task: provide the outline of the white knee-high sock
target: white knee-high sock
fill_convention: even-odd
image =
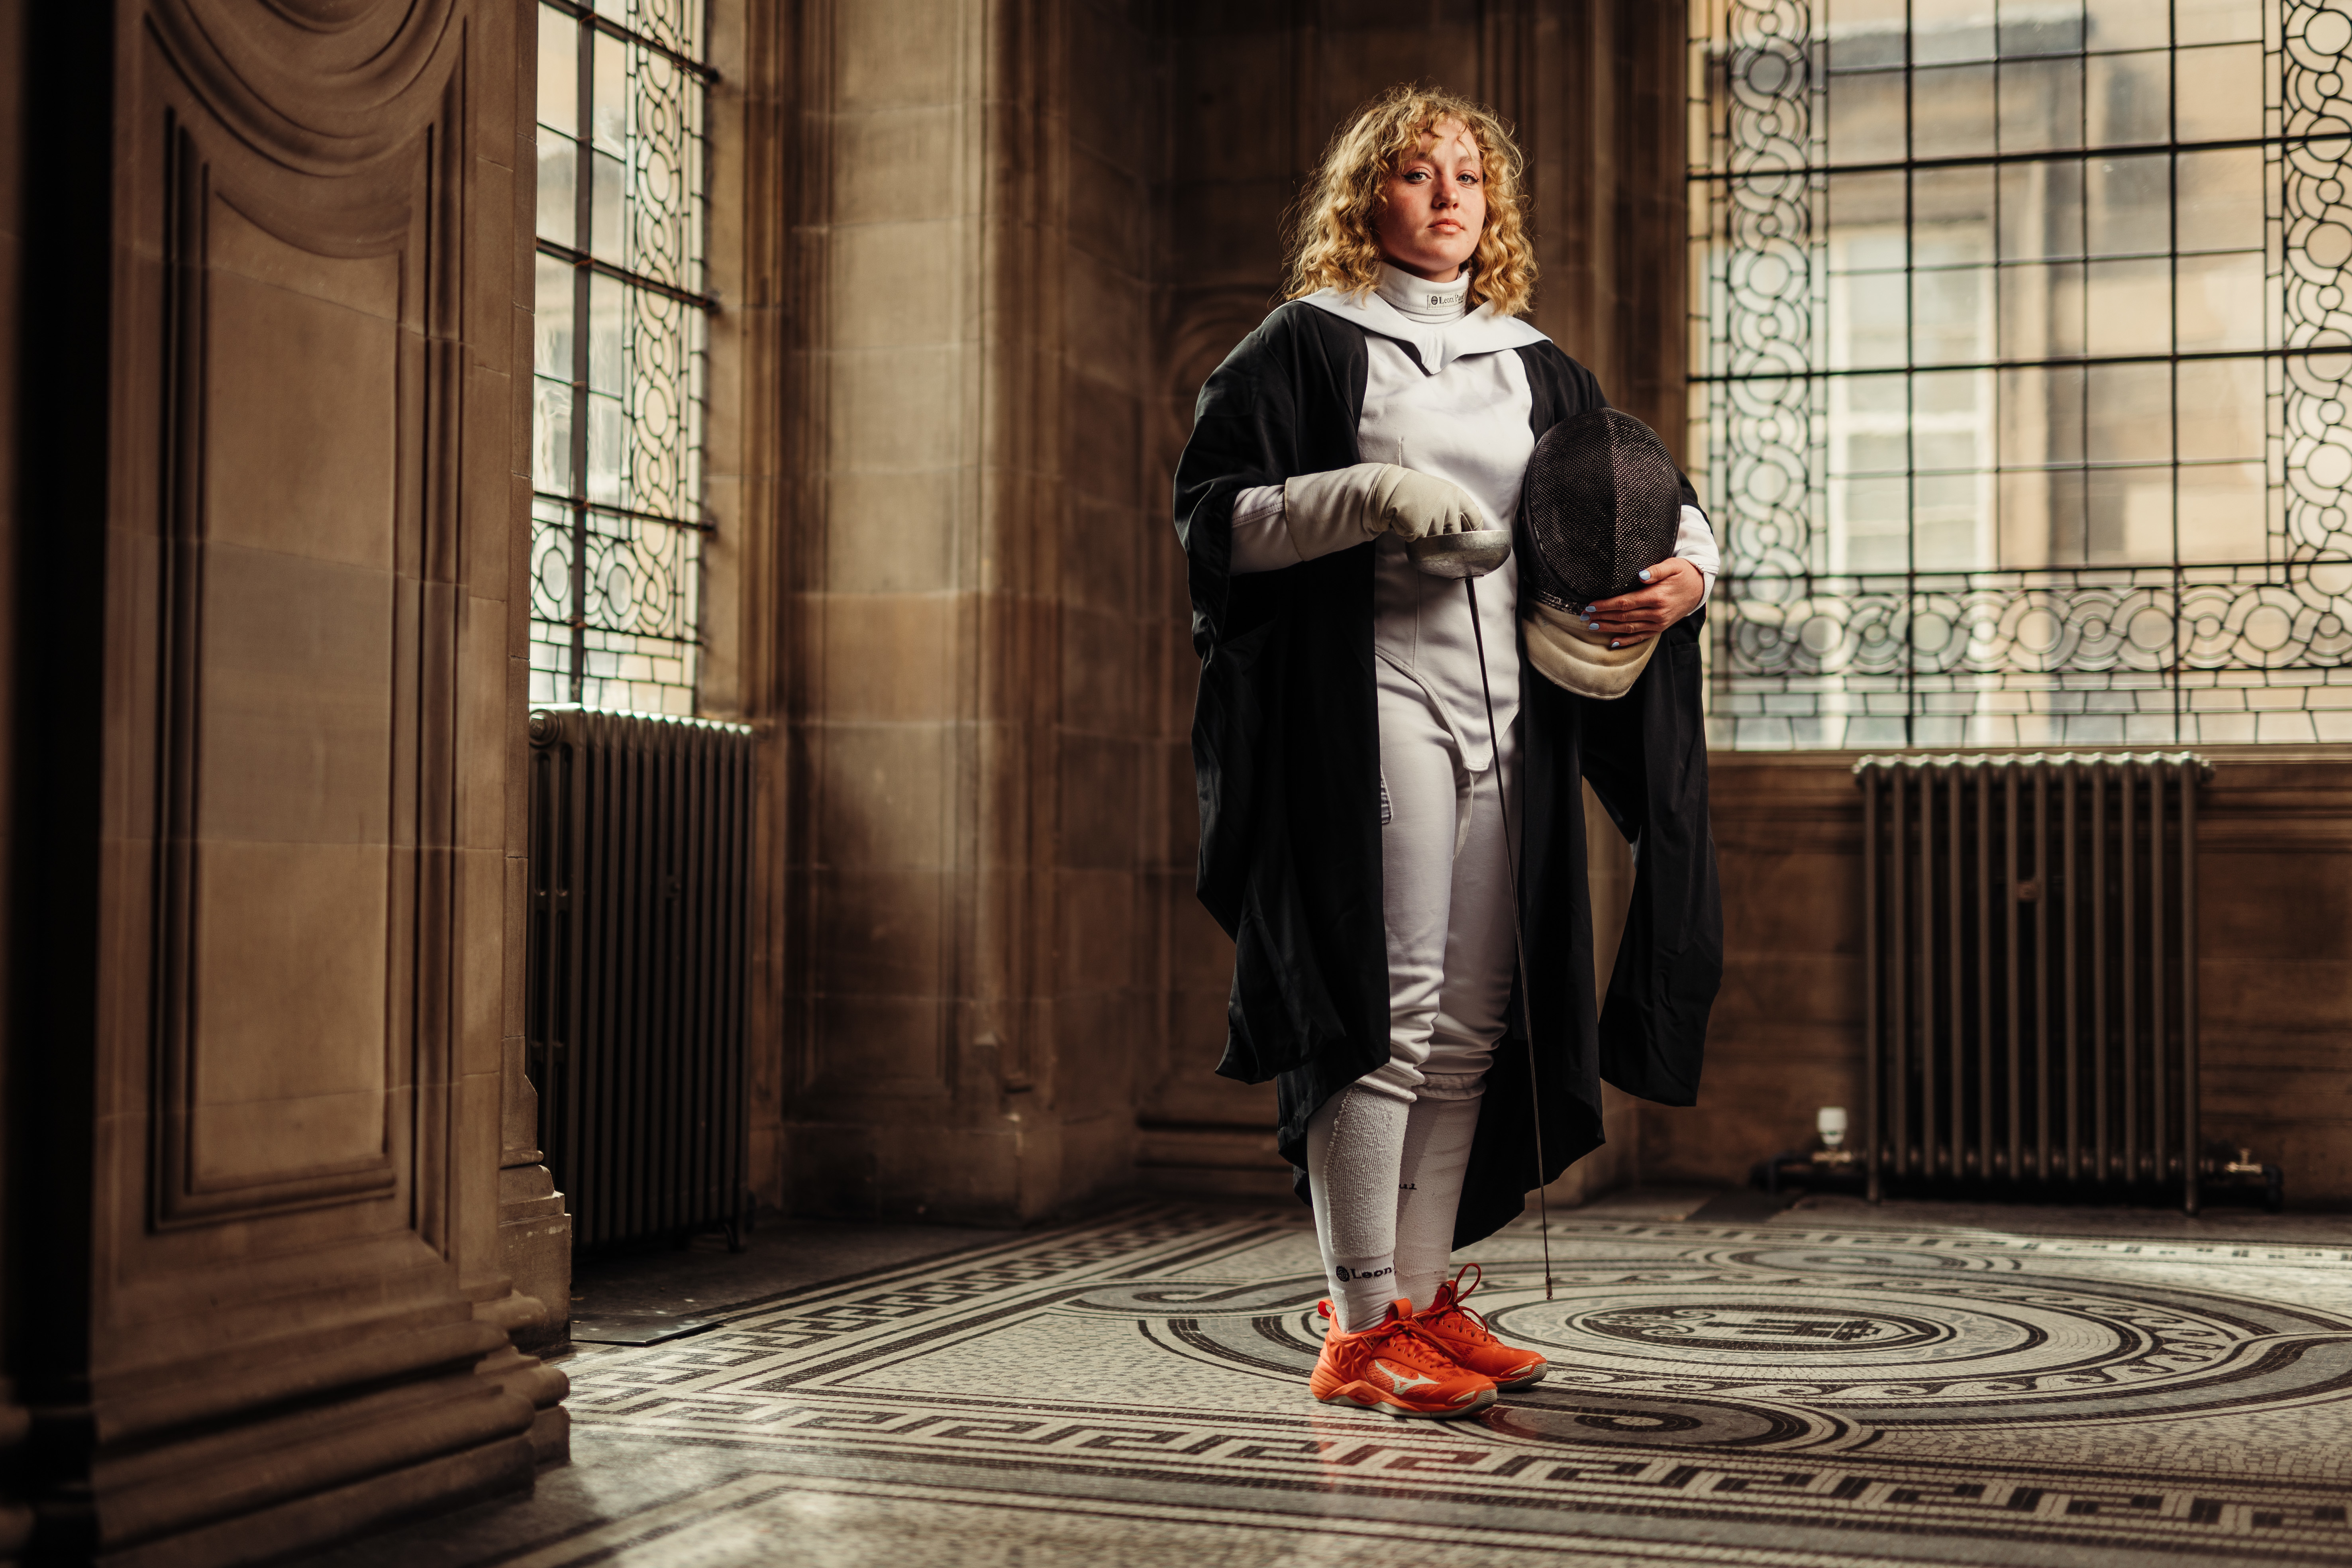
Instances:
[[[1359,1083],[1328,1099],[1309,1121],[1307,1131],[1308,1172],[1319,1246],[1341,1331],[1355,1332],[1378,1323],[1390,1302],[1401,1294],[1395,1274],[1396,1199],[1410,1108],[1405,1100]]]
[[[1432,1098],[1425,1092],[1409,1110],[1402,1158],[1394,1236],[1396,1282],[1393,1295],[1410,1297],[1416,1312],[1427,1309],[1447,1272],[1458,1205],[1482,1101],[1477,1098]]]

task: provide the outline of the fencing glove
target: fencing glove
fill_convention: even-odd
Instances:
[[[1477,504],[1455,484],[1392,464],[1363,463],[1344,468],[1289,478],[1284,484],[1286,526],[1301,562],[1373,540],[1386,531],[1409,540],[1486,528]]]

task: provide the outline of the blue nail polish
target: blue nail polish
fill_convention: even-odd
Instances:
[[[1645,582],[1651,581],[1652,574],[1650,570],[1644,569],[1638,573],[1639,579]]]

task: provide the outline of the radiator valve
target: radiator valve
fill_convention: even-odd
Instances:
[[[2207,1196],[2242,1195],[2259,1198],[2267,1211],[2277,1214],[2284,1208],[2284,1173],[2281,1166],[2262,1161],[2252,1148],[2218,1142],[2208,1143],[2204,1158],[2200,1161],[2203,1193]]]
[[[1818,1110],[1816,1123],[1819,1145],[1812,1154],[1813,1164],[1823,1166],[1842,1166],[1852,1163],[1856,1157],[1854,1152],[1844,1146],[1849,1120],[1843,1107],[1822,1107]]]

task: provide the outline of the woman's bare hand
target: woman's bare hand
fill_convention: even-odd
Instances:
[[[1612,647],[1631,647],[1658,635],[1698,607],[1706,588],[1704,575],[1687,560],[1673,556],[1641,574],[1648,586],[1585,606],[1584,618],[1588,628],[1609,636]]]

